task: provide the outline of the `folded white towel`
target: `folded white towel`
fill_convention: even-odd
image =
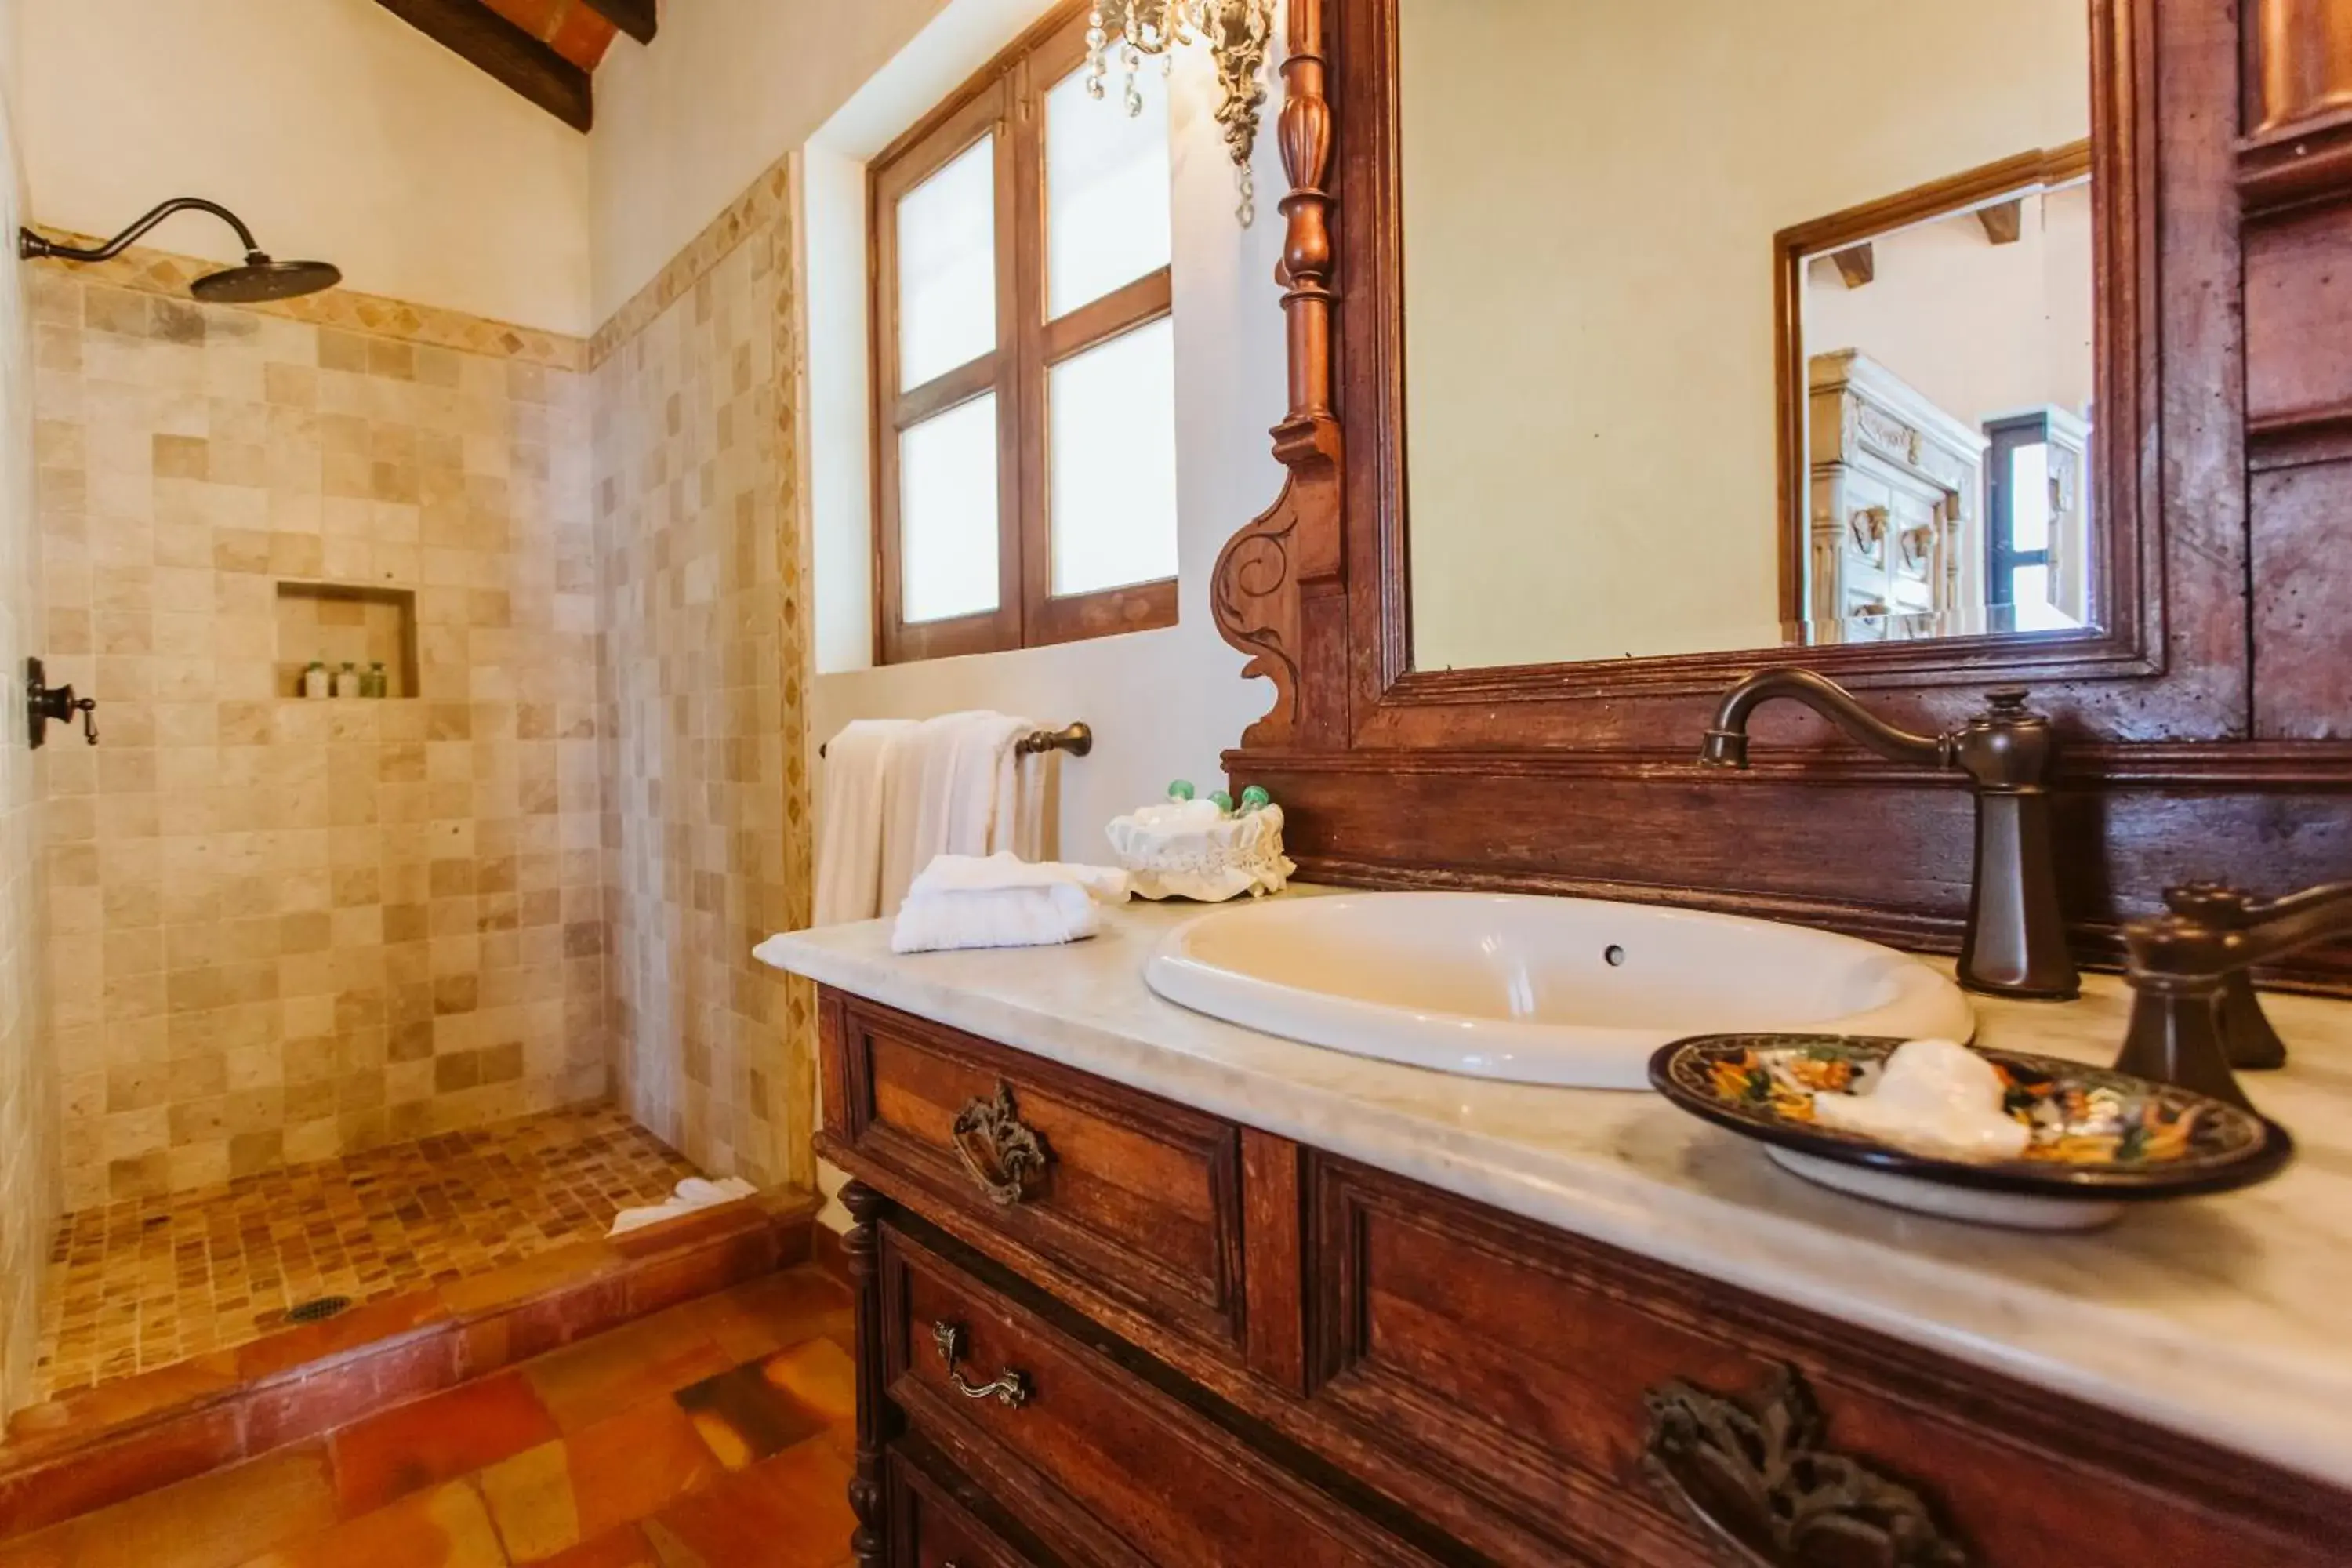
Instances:
[[[1066,863],[1027,861],[1007,851],[982,857],[946,853],[934,858],[908,889],[908,897],[943,893],[975,892],[1067,884],[1078,887],[1097,901],[1115,904],[1126,902],[1129,895],[1129,874],[1120,868]]]
[[[1025,862],[1008,853],[988,857],[940,856],[933,860],[911,887],[892,930],[892,948],[901,953],[962,949],[1054,945],[1088,938],[1100,931],[1100,902],[1124,902],[1128,897],[1127,874],[1115,868]]]
[[[623,1209],[616,1215],[608,1230],[608,1236],[617,1236],[725,1203],[756,1195],[757,1188],[740,1178],[730,1177],[715,1182],[696,1176],[679,1181],[672,1196],[659,1204]]]
[[[983,891],[946,893],[908,899],[900,909],[892,931],[892,951],[902,953],[965,949],[1016,947],[1061,944],[1094,936],[1100,929],[1099,906],[1075,884],[1057,884]]]

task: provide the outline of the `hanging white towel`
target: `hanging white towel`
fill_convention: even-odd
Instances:
[[[1007,851],[1028,862],[1048,859],[1057,847],[1049,843],[1047,826],[1053,770],[1059,761],[1056,753],[1025,754],[1018,751],[1018,736],[1014,744],[1006,748],[1000,757],[996,786],[996,802],[985,851],[992,855]]]
[[[967,711],[926,720],[894,750],[886,786],[879,908],[884,916],[896,913],[917,873],[940,854],[982,855],[990,851],[997,827],[999,793],[1007,759],[1013,757],[1016,742],[1034,726],[1028,721],[992,711]],[[1018,801],[1007,800],[1005,833],[1012,833]]]
[[[867,720],[849,723],[827,743],[824,764],[814,923],[824,926],[871,919],[884,912],[881,895],[888,784],[897,748],[919,728],[913,721]]]
[[[1101,904],[1127,901],[1127,873],[1116,868],[1026,862],[1006,852],[983,858],[951,855],[938,856],[913,884],[893,926],[892,948],[901,953],[961,949],[1051,945],[1083,940],[1099,932]]]
[[[1001,849],[1014,850],[1010,826],[1016,812],[1021,758],[1016,744],[1036,726],[1025,719],[993,712],[967,715],[950,742],[944,837],[936,853],[982,857]]]

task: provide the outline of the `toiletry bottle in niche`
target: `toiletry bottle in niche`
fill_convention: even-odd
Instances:
[[[323,660],[313,660],[304,670],[300,682],[300,695],[306,699],[325,699],[331,695],[331,688],[329,668]]]
[[[383,662],[373,662],[362,678],[362,695],[368,698],[383,699],[388,696],[388,674]]]
[[[360,675],[354,664],[347,660],[335,674],[333,694],[338,699],[357,698],[360,694]]]

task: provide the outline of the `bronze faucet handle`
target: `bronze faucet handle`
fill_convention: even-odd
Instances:
[[[2170,913],[2228,929],[2241,929],[2253,918],[2259,900],[2249,891],[2220,881],[2202,879],[2165,889],[2162,899]]]
[[[2227,1099],[2241,1094],[2229,1070],[2273,1070],[2286,1063],[2286,1047],[2263,1013],[2249,968],[2256,956],[2247,933],[2273,906],[2242,889],[2218,881],[2201,880],[2165,889],[2166,912],[2126,925],[2127,978],[2137,995],[2119,1068],[2184,1082]]]

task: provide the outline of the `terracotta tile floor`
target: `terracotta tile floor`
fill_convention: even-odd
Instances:
[[[853,1522],[845,1497],[854,1437],[849,1295],[831,1276],[805,1266],[670,1309],[489,1378],[375,1415],[309,1444],[180,1484],[0,1546],[0,1568],[835,1568],[846,1563]]]
[[[545,1114],[242,1179],[225,1186],[108,1205],[68,1215],[60,1222],[45,1282],[37,1388],[44,1398],[249,1342],[285,1324],[290,1306],[331,1294],[363,1301],[496,1268],[573,1242],[601,1237],[617,1208],[660,1199],[696,1168],[614,1108],[595,1107]]]

